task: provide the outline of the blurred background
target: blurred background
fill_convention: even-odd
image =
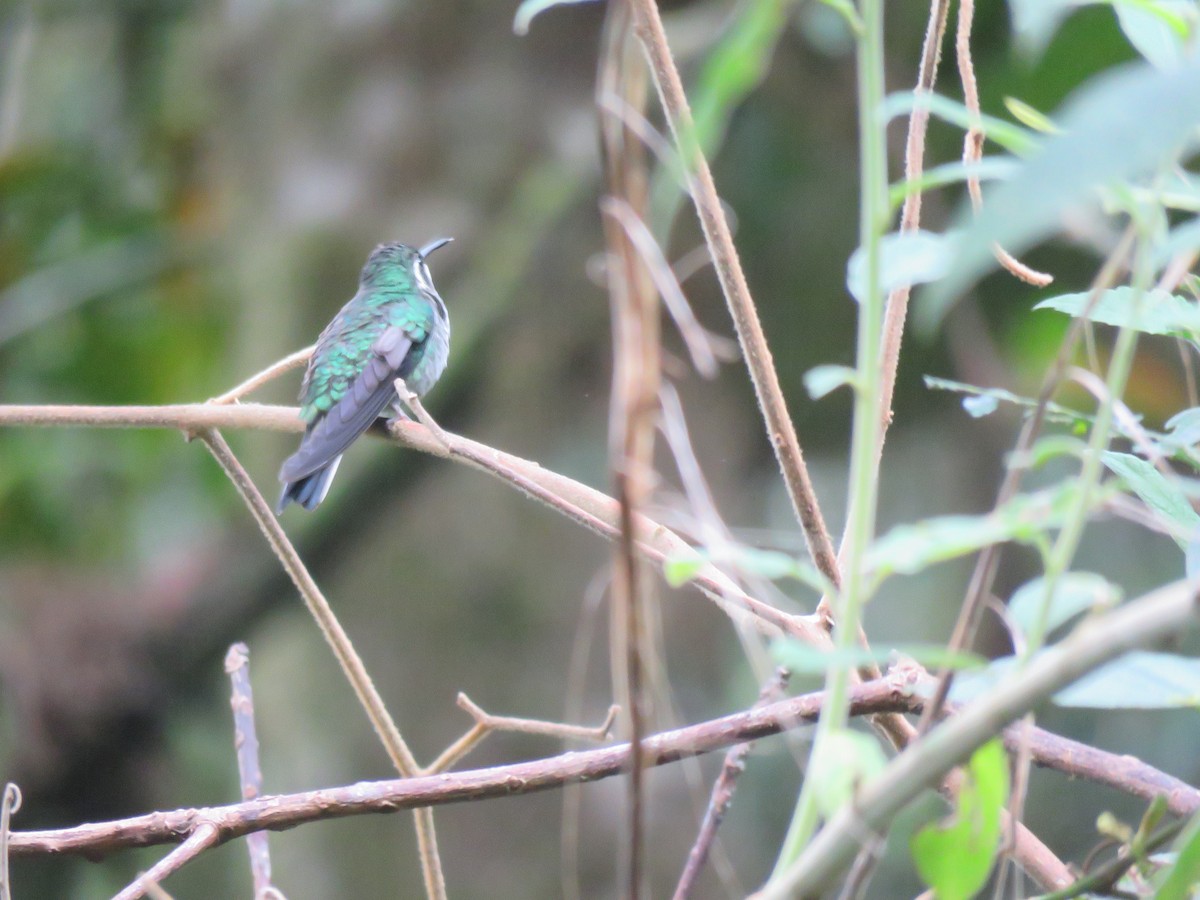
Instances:
[[[513,35],[514,2],[186,0],[0,1],[0,403],[148,404],[203,401],[309,342],[351,294],[366,254],[379,241],[456,237],[430,264],[454,323],[450,370],[425,403],[444,426],[604,489],[611,346],[606,295],[594,277],[602,243],[593,87],[602,4],[564,6],[536,18],[527,37]],[[249,643],[267,791],[290,792],[392,775],[388,762],[313,624],[233,491],[203,448],[170,431],[0,430],[0,779],[19,782],[26,800],[14,826],[25,830],[238,799],[223,656],[234,639]],[[598,723],[613,698],[608,663],[607,544],[482,474],[366,439],[349,453],[328,500],[313,515],[291,510],[282,521],[330,598],[418,757],[428,761],[471,724],[453,702],[459,690],[496,714]],[[845,261],[856,245],[857,170],[853,56],[840,19],[818,2],[791,3],[761,83],[734,109],[714,164],[718,186],[737,219],[737,240],[831,527],[841,528],[849,415],[846,391],[812,403],[801,378],[815,364],[852,362],[854,307],[844,288]],[[1010,412],[971,420],[952,396],[926,390],[924,373],[1032,392],[1065,327],[1062,316],[1028,313],[1037,293],[994,275],[953,315],[936,343],[908,343],[884,466],[881,527],[938,513],[983,511],[990,504],[1017,421]],[[436,817],[451,897],[612,896],[619,892],[625,785],[615,780],[558,792],[440,809]],[[750,543],[801,552],[801,542],[741,364],[731,362],[716,381],[678,377],[696,451],[727,523]],[[421,887],[410,815],[320,823],[270,837],[277,885],[291,898],[418,896]],[[1092,73],[1133,56],[1107,8],[1076,13],[1038,60],[1014,53],[1005,4],[979,0],[974,43],[985,112],[1002,115],[1005,95],[1048,111]],[[658,724],[693,721],[750,705],[758,687],[728,620],[694,591],[659,591],[670,696]],[[754,753],[701,895],[721,898],[757,886],[773,862],[801,777],[784,742],[767,740]],[[1195,780],[1195,713],[1106,715],[1050,712],[1044,724]],[[874,643],[946,640],[963,591],[962,565],[890,583],[867,612]],[[719,758],[652,774],[651,873],[654,896],[669,892],[681,868]],[[1078,859],[1095,841],[1090,824],[1104,808],[1136,820],[1138,805],[1104,790],[1035,772],[1027,821],[1064,855]],[[110,896],[163,853],[123,853],[101,863],[64,859],[14,863],[14,899]],[[1117,523],[1098,528],[1079,560],[1134,592],[1177,576],[1174,544]],[[709,0],[663,4],[672,41],[693,82],[743,4]],[[164,885],[177,898],[251,895],[242,843],[202,855]],[[911,0],[889,3],[888,90],[912,88],[927,6]],[[1186,404],[1172,356],[1146,354],[1136,373],[1129,400],[1153,425]],[[227,437],[267,495],[294,436],[241,432]],[[1084,287],[1096,263],[1091,248],[1061,241],[1029,256],[1067,291]],[[466,760],[470,768],[554,754],[562,747],[545,739],[500,735]],[[733,332],[710,270],[685,285],[701,322],[721,335]],[[882,898],[916,891],[905,848],[896,841],[873,888]],[[1009,551],[997,589],[1004,595],[1038,571],[1033,557]],[[929,136],[931,164],[959,158],[961,135],[935,122]],[[698,229],[685,206],[670,249],[675,258],[698,246]],[[926,199],[926,224],[940,228],[961,198],[942,192]],[[673,469],[663,462],[662,516],[684,516]],[[255,399],[293,403],[300,377],[292,372]],[[932,797],[905,815],[915,826],[940,813]],[[901,121],[891,130],[893,178],[904,140]],[[1006,652],[1002,631],[989,627],[982,649]],[[938,88],[960,97],[951,57]],[[812,608],[814,596],[770,596],[793,609]]]

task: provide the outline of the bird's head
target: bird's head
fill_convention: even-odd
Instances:
[[[383,285],[395,278],[411,275],[419,286],[431,293],[436,294],[425,258],[435,250],[450,242],[453,238],[438,238],[418,248],[402,243],[388,243],[377,246],[368,257],[360,276],[360,283],[364,285]]]

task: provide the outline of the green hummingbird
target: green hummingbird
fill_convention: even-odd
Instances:
[[[300,416],[308,425],[297,451],[284,462],[278,475],[284,486],[276,511],[279,515],[293,500],[310,511],[324,499],[345,449],[391,406],[398,415],[405,415],[393,382],[400,377],[418,397],[430,390],[447,366],[450,329],[446,306],[434,287],[426,261],[428,255],[452,239],[439,238],[418,249],[399,243],[382,244],[372,251],[361,272],[357,292],[320,334],[303,379],[300,394]]]

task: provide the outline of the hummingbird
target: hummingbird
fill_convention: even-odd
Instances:
[[[450,329],[446,306],[434,287],[425,258],[452,238],[438,238],[417,249],[402,243],[382,243],[371,252],[360,274],[357,292],[320,334],[304,375],[299,396],[301,417],[308,424],[297,451],[283,462],[278,478],[284,486],[276,511],[278,516],[293,501],[312,511],[325,497],[345,449],[391,406],[400,417],[406,415],[394,383],[400,377],[414,394],[422,396],[434,385],[447,366]]]

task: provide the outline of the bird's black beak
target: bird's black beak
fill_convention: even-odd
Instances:
[[[421,247],[418,251],[418,255],[424,260],[429,254],[454,240],[450,237],[446,237],[433,240]]]

